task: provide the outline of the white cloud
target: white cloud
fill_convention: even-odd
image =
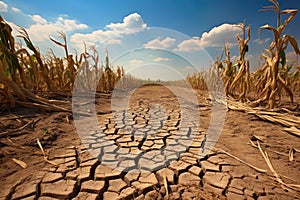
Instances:
[[[145,44],[144,45],[145,48],[152,49],[167,49],[171,47],[175,44],[176,39],[168,37],[164,38],[166,39],[160,40],[160,38],[157,38],[148,42]]]
[[[31,19],[37,23],[35,24],[30,26],[27,30],[31,38],[36,42],[40,42],[47,39],[48,41],[48,36],[53,34],[57,34],[58,31],[62,31],[65,33],[71,32],[75,30],[86,29],[89,27],[85,24],[79,24],[75,21],[77,20],[66,19],[62,17],[58,17],[56,21],[54,22],[50,22],[38,15],[33,15]]]
[[[84,34],[80,33],[77,33],[71,36],[71,37],[70,41],[76,43],[81,43],[84,41],[88,42],[91,41],[95,41],[104,42],[115,37],[120,37],[119,34],[118,34],[111,30],[105,30],[107,31],[100,30],[96,30],[98,31],[94,31],[91,33]]]
[[[236,55],[232,55],[234,56],[231,56],[231,60],[232,62],[236,62],[239,58],[240,57]]]
[[[162,57],[158,57],[152,60],[156,62],[166,61],[170,61],[171,59],[170,58]]]
[[[253,42],[260,45],[263,44],[264,44],[271,40],[271,38],[261,39],[257,38],[259,39],[255,39]]]
[[[80,43],[80,44],[84,41],[91,42],[91,41],[95,42],[96,41],[101,43],[112,44],[120,44],[123,42],[119,39],[122,38],[123,33],[124,34],[129,34],[136,33],[145,29],[147,26],[143,21],[141,17],[138,13],[134,13],[129,15],[124,18],[122,23],[115,23],[117,24],[112,23],[106,26],[106,30],[102,30],[100,29],[87,34],[77,33],[72,36],[71,37],[70,41],[76,45],[76,44]]]
[[[139,32],[145,29],[147,26],[144,22],[140,15],[137,13],[132,13],[124,18],[122,23],[112,23],[106,26],[108,28],[114,31],[115,32],[127,34],[131,34],[134,33]]]
[[[297,56],[295,52],[294,51],[290,51],[286,53],[286,60],[289,62],[297,61]],[[299,57],[298,58],[299,60]]]
[[[241,33],[241,28],[238,27],[234,24],[228,24],[226,23],[219,26],[213,28],[208,32],[204,32],[201,37],[200,40],[200,45],[203,47],[220,47],[224,46],[224,43],[226,43],[230,46],[233,46],[238,45],[236,38],[236,36],[240,31]]]
[[[131,66],[138,66],[144,63],[144,61],[143,60],[139,60],[133,59],[134,60],[130,60],[129,62]]]
[[[252,60],[256,58],[252,55],[252,54],[248,54],[245,59],[248,60]]]
[[[0,2],[0,12],[5,12],[9,11],[7,10],[8,6],[5,2],[1,1]]]
[[[256,59],[256,57],[254,55],[250,54],[246,54],[246,55],[245,59],[250,61]],[[230,60],[232,61],[230,62],[235,62],[239,60],[240,56],[236,55],[232,55],[234,56],[231,56]]]
[[[199,42],[199,40],[193,39],[188,39],[183,41],[178,45],[176,49],[174,49],[175,51],[184,52],[198,51],[202,50],[202,48]]]
[[[118,44],[122,44],[122,40],[118,39],[107,39],[109,40],[105,41],[106,44],[111,44],[109,45]]]
[[[10,8],[13,10],[11,11],[17,12],[21,12],[21,10],[15,7]]]
[[[186,66],[182,69],[187,70],[193,70],[196,69],[192,66]]]
[[[37,23],[43,24],[47,24],[47,20],[43,18],[39,15],[34,15],[30,18],[33,18],[31,19]]]
[[[38,46],[43,53],[49,48],[49,44],[53,44],[49,39],[49,35],[57,35],[57,32],[61,31],[67,34],[71,34],[77,30],[87,29],[89,27],[85,24],[79,23],[76,20],[70,19],[69,20],[67,15],[62,15],[58,17],[54,20],[49,21],[41,16],[39,15],[33,15],[25,13],[20,9],[15,7],[11,7],[11,12],[15,15],[22,20],[17,22],[13,22],[7,21],[7,23],[13,28],[12,35],[15,37],[19,36],[20,27],[16,25],[20,25],[25,28],[34,44]],[[58,53],[62,48],[55,45],[52,47]],[[83,41],[77,46],[83,47]],[[22,39],[18,41],[23,41]],[[71,47],[74,48],[74,46]],[[1,0],[0,3],[1,5]]]

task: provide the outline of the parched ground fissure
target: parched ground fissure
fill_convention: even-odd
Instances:
[[[143,87],[131,97],[129,104],[130,112],[123,111],[119,113],[110,110],[110,101],[98,99],[97,109],[98,117],[102,132],[92,132],[81,141],[77,134],[71,116],[65,113],[39,113],[41,120],[36,123],[33,129],[23,129],[27,134],[12,137],[10,142],[5,138],[1,138],[1,182],[4,187],[0,192],[0,199],[141,199],[298,199],[298,193],[284,190],[272,177],[271,173],[261,173],[218,150],[220,148],[246,162],[263,169],[269,169],[259,151],[248,144],[253,134],[263,140],[262,147],[267,150],[274,167],[285,182],[295,184],[300,182],[300,155],[296,152],[294,156],[294,161],[288,161],[288,154],[290,146],[300,149],[299,138],[289,135],[282,130],[281,126],[255,119],[247,114],[228,110],[222,133],[215,146],[216,150],[206,155],[202,155],[203,149],[207,142],[206,133],[211,113],[211,99],[206,95],[199,95],[199,106],[190,104],[184,108],[180,108],[178,100],[174,95],[162,87],[156,86]],[[200,129],[191,123],[186,127],[182,127],[182,113],[180,109],[190,110],[193,106],[200,110]],[[44,161],[42,154],[36,143],[36,138],[40,140],[52,164]],[[24,169],[12,161],[13,157],[26,163],[28,167]],[[2,117],[8,128],[10,123],[14,123],[14,119],[6,120],[12,114],[8,113]],[[194,136],[191,145],[181,137],[176,138],[182,131],[188,139]],[[165,148],[180,143],[182,148],[174,150]],[[113,152],[106,152],[106,148],[113,144],[115,147]],[[156,170],[147,172],[147,165]],[[116,167],[112,168],[104,163],[111,163]],[[140,163],[147,163],[138,171]],[[159,154],[150,153],[156,150]],[[22,152],[23,147],[28,150]],[[294,179],[290,180],[284,176]],[[190,145],[184,148],[186,144]]]

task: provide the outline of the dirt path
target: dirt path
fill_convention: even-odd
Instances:
[[[264,151],[266,150],[275,169],[285,183],[300,184],[300,159],[299,152],[295,152],[293,161],[289,161],[288,153],[291,147],[300,149],[299,138],[288,134],[284,131],[282,126],[265,122],[249,114],[233,111],[228,111],[220,138],[211,138],[207,135],[212,114],[221,119],[215,123],[222,125],[222,105],[212,113],[213,102],[207,94],[199,93],[197,105],[192,101],[183,101],[168,89],[160,86],[147,86],[137,90],[131,95],[128,106],[122,97],[111,105],[109,95],[100,95],[96,102],[97,121],[101,128],[96,132],[90,117],[75,116],[76,128],[72,115],[65,113],[50,113],[20,108],[11,113],[2,114],[0,122],[0,133],[9,131],[12,136],[0,138],[0,179],[2,187],[0,191],[0,199],[234,199],[297,199],[300,194],[292,190],[284,190],[270,171],[258,148],[250,146],[250,139],[257,145],[257,137]],[[36,141],[37,137],[41,142],[51,163],[45,161]],[[23,169],[11,159],[19,159],[27,164],[27,168]],[[204,149],[215,142],[215,146],[209,154],[203,154]],[[259,172],[246,164],[247,163],[268,172]],[[13,131],[27,124],[26,128],[18,131]],[[90,109],[89,104],[83,104],[85,109]],[[78,135],[75,129],[82,130]],[[199,111],[200,115],[195,115],[195,111]],[[216,132],[217,128],[210,129]],[[236,159],[241,159],[243,163]]]

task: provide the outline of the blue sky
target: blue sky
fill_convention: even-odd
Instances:
[[[51,48],[59,55],[63,55],[63,50],[48,39],[49,35],[57,39],[57,31],[64,31],[68,37],[68,45],[71,52],[76,49],[80,52],[83,48],[83,40],[89,45],[96,45],[101,57],[105,56],[105,49],[107,48],[114,65],[122,65],[128,71],[143,78],[143,73],[152,78],[150,68],[157,72],[159,68],[164,70],[152,76],[167,80],[173,75],[174,70],[183,76],[209,66],[218,51],[220,55],[225,41],[230,47],[233,60],[238,54],[236,35],[240,30],[233,25],[244,21],[251,26],[251,33],[250,50],[247,56],[254,69],[259,63],[258,57],[263,48],[267,47],[272,39],[272,33],[264,29],[258,39],[257,29],[264,24],[276,25],[276,14],[272,12],[257,12],[264,6],[272,4],[267,0],[230,0],[226,1],[220,0],[134,0],[87,1],[55,0],[5,0],[0,2],[0,8],[1,16],[6,20],[16,29],[16,25],[24,26],[32,39],[44,55]],[[292,35],[300,42],[300,12],[288,26],[285,32]],[[300,0],[280,0],[281,9],[293,8],[300,9]],[[288,58],[293,59],[294,55],[289,48],[288,53]]]

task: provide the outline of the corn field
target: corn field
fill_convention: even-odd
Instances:
[[[286,27],[294,18],[298,11],[297,9],[281,10],[279,3],[275,0],[269,0],[273,5],[264,7],[261,12],[270,11],[268,10],[274,11],[277,15],[277,26],[264,25],[259,28],[258,33],[259,35],[261,30],[265,29],[273,32],[273,40],[270,44],[268,49],[265,49],[261,56],[264,60],[264,65],[260,67],[254,72],[250,74],[250,65],[245,56],[249,48],[248,44],[250,40],[250,25],[246,26],[243,22],[236,26],[240,27],[243,33],[243,38],[238,33],[237,38],[239,46],[239,59],[234,63],[231,62],[230,51],[228,47],[224,44],[224,51],[227,58],[223,60],[218,58],[217,56],[214,64],[208,71],[193,75],[187,79],[194,88],[201,89],[205,88],[203,84],[210,82],[216,85],[216,77],[222,78],[224,85],[224,89],[227,96],[231,96],[243,102],[250,101],[247,95],[251,92],[256,94],[256,100],[249,103],[253,106],[257,106],[263,103],[267,102],[269,108],[272,109],[280,103],[283,93],[287,94],[292,104],[294,100],[294,93],[300,91],[300,66],[296,61],[291,64],[286,63],[286,54],[285,52],[289,44],[292,46],[293,50],[296,54],[298,56],[300,52],[296,39],[291,35],[283,34]],[[288,15],[287,19],[281,24],[281,15]],[[205,76],[207,80],[203,81]],[[247,32],[247,39],[245,36]]]
[[[78,73],[84,78],[75,85],[78,90],[94,90],[105,93],[109,93],[117,86],[126,88],[140,85],[143,81],[129,75],[125,74],[123,67],[114,68],[111,64],[107,53],[103,64],[100,60],[95,45],[88,48],[84,45],[84,51],[80,54],[70,54],[69,52],[66,35],[62,32],[59,33],[59,39],[49,37],[50,41],[63,48],[65,56],[59,57],[51,50],[45,55],[41,55],[40,51],[33,43],[25,29],[21,27],[18,29],[19,36],[24,42],[27,47],[23,47],[21,43],[16,43],[15,39],[12,35],[12,29],[0,15],[0,47],[1,51],[0,58],[0,111],[10,109],[18,105],[29,107],[36,107],[49,110],[67,111],[71,112],[65,102],[51,99],[56,94],[71,95],[75,83],[75,79]],[[273,40],[260,56],[264,59],[264,64],[251,74],[250,70],[251,66],[246,57],[249,47],[249,42],[251,38],[251,30],[250,26],[243,23],[235,25],[242,30],[242,36],[238,34],[236,37],[239,47],[239,58],[233,63],[231,60],[230,50],[228,46],[224,45],[225,60],[217,55],[215,62],[209,69],[189,76],[186,79],[193,88],[204,90],[210,88],[219,89],[219,81],[222,80],[226,95],[243,102],[250,102],[254,106],[258,106],[266,102],[271,110],[280,104],[281,98],[283,94],[287,94],[292,103],[294,100],[294,92],[300,92],[300,66],[296,60],[291,64],[286,62],[286,55],[285,51],[290,44],[294,52],[299,56],[300,52],[296,39],[292,36],[284,33],[285,28],[294,18],[298,11],[297,9],[281,10],[279,3],[275,0],[269,0],[273,5],[264,7],[262,11],[274,11],[277,15],[277,23],[276,28],[267,24],[259,28],[258,33],[265,29],[273,32]],[[289,16],[281,24],[281,15]],[[249,93],[255,93],[255,100],[249,98]],[[92,88],[92,84],[98,81],[96,88]]]
[[[110,93],[118,81],[133,81],[133,77],[124,77],[125,73],[122,67],[115,68],[111,65],[107,54],[105,60],[105,66],[99,64],[99,59],[98,54],[94,46],[90,46],[88,54],[85,44],[84,52],[78,55],[76,51],[75,55],[69,54],[66,35],[62,32],[59,33],[61,42],[51,37],[49,39],[56,44],[62,47],[65,53],[65,57],[58,57],[51,49],[44,57],[33,43],[25,29],[20,27],[18,36],[24,40],[26,47],[23,47],[21,43],[15,43],[15,39],[12,35],[12,28],[5,22],[3,18],[0,18],[1,27],[0,38],[0,46],[1,50],[0,59],[0,111],[6,110],[14,107],[18,105],[29,107],[36,107],[48,110],[70,111],[63,101],[50,100],[50,98],[56,94],[62,95],[71,94],[74,86],[74,81],[76,76],[79,71],[83,73],[84,79],[77,88],[88,90],[91,83],[97,79],[99,80],[96,90],[100,92]]]

